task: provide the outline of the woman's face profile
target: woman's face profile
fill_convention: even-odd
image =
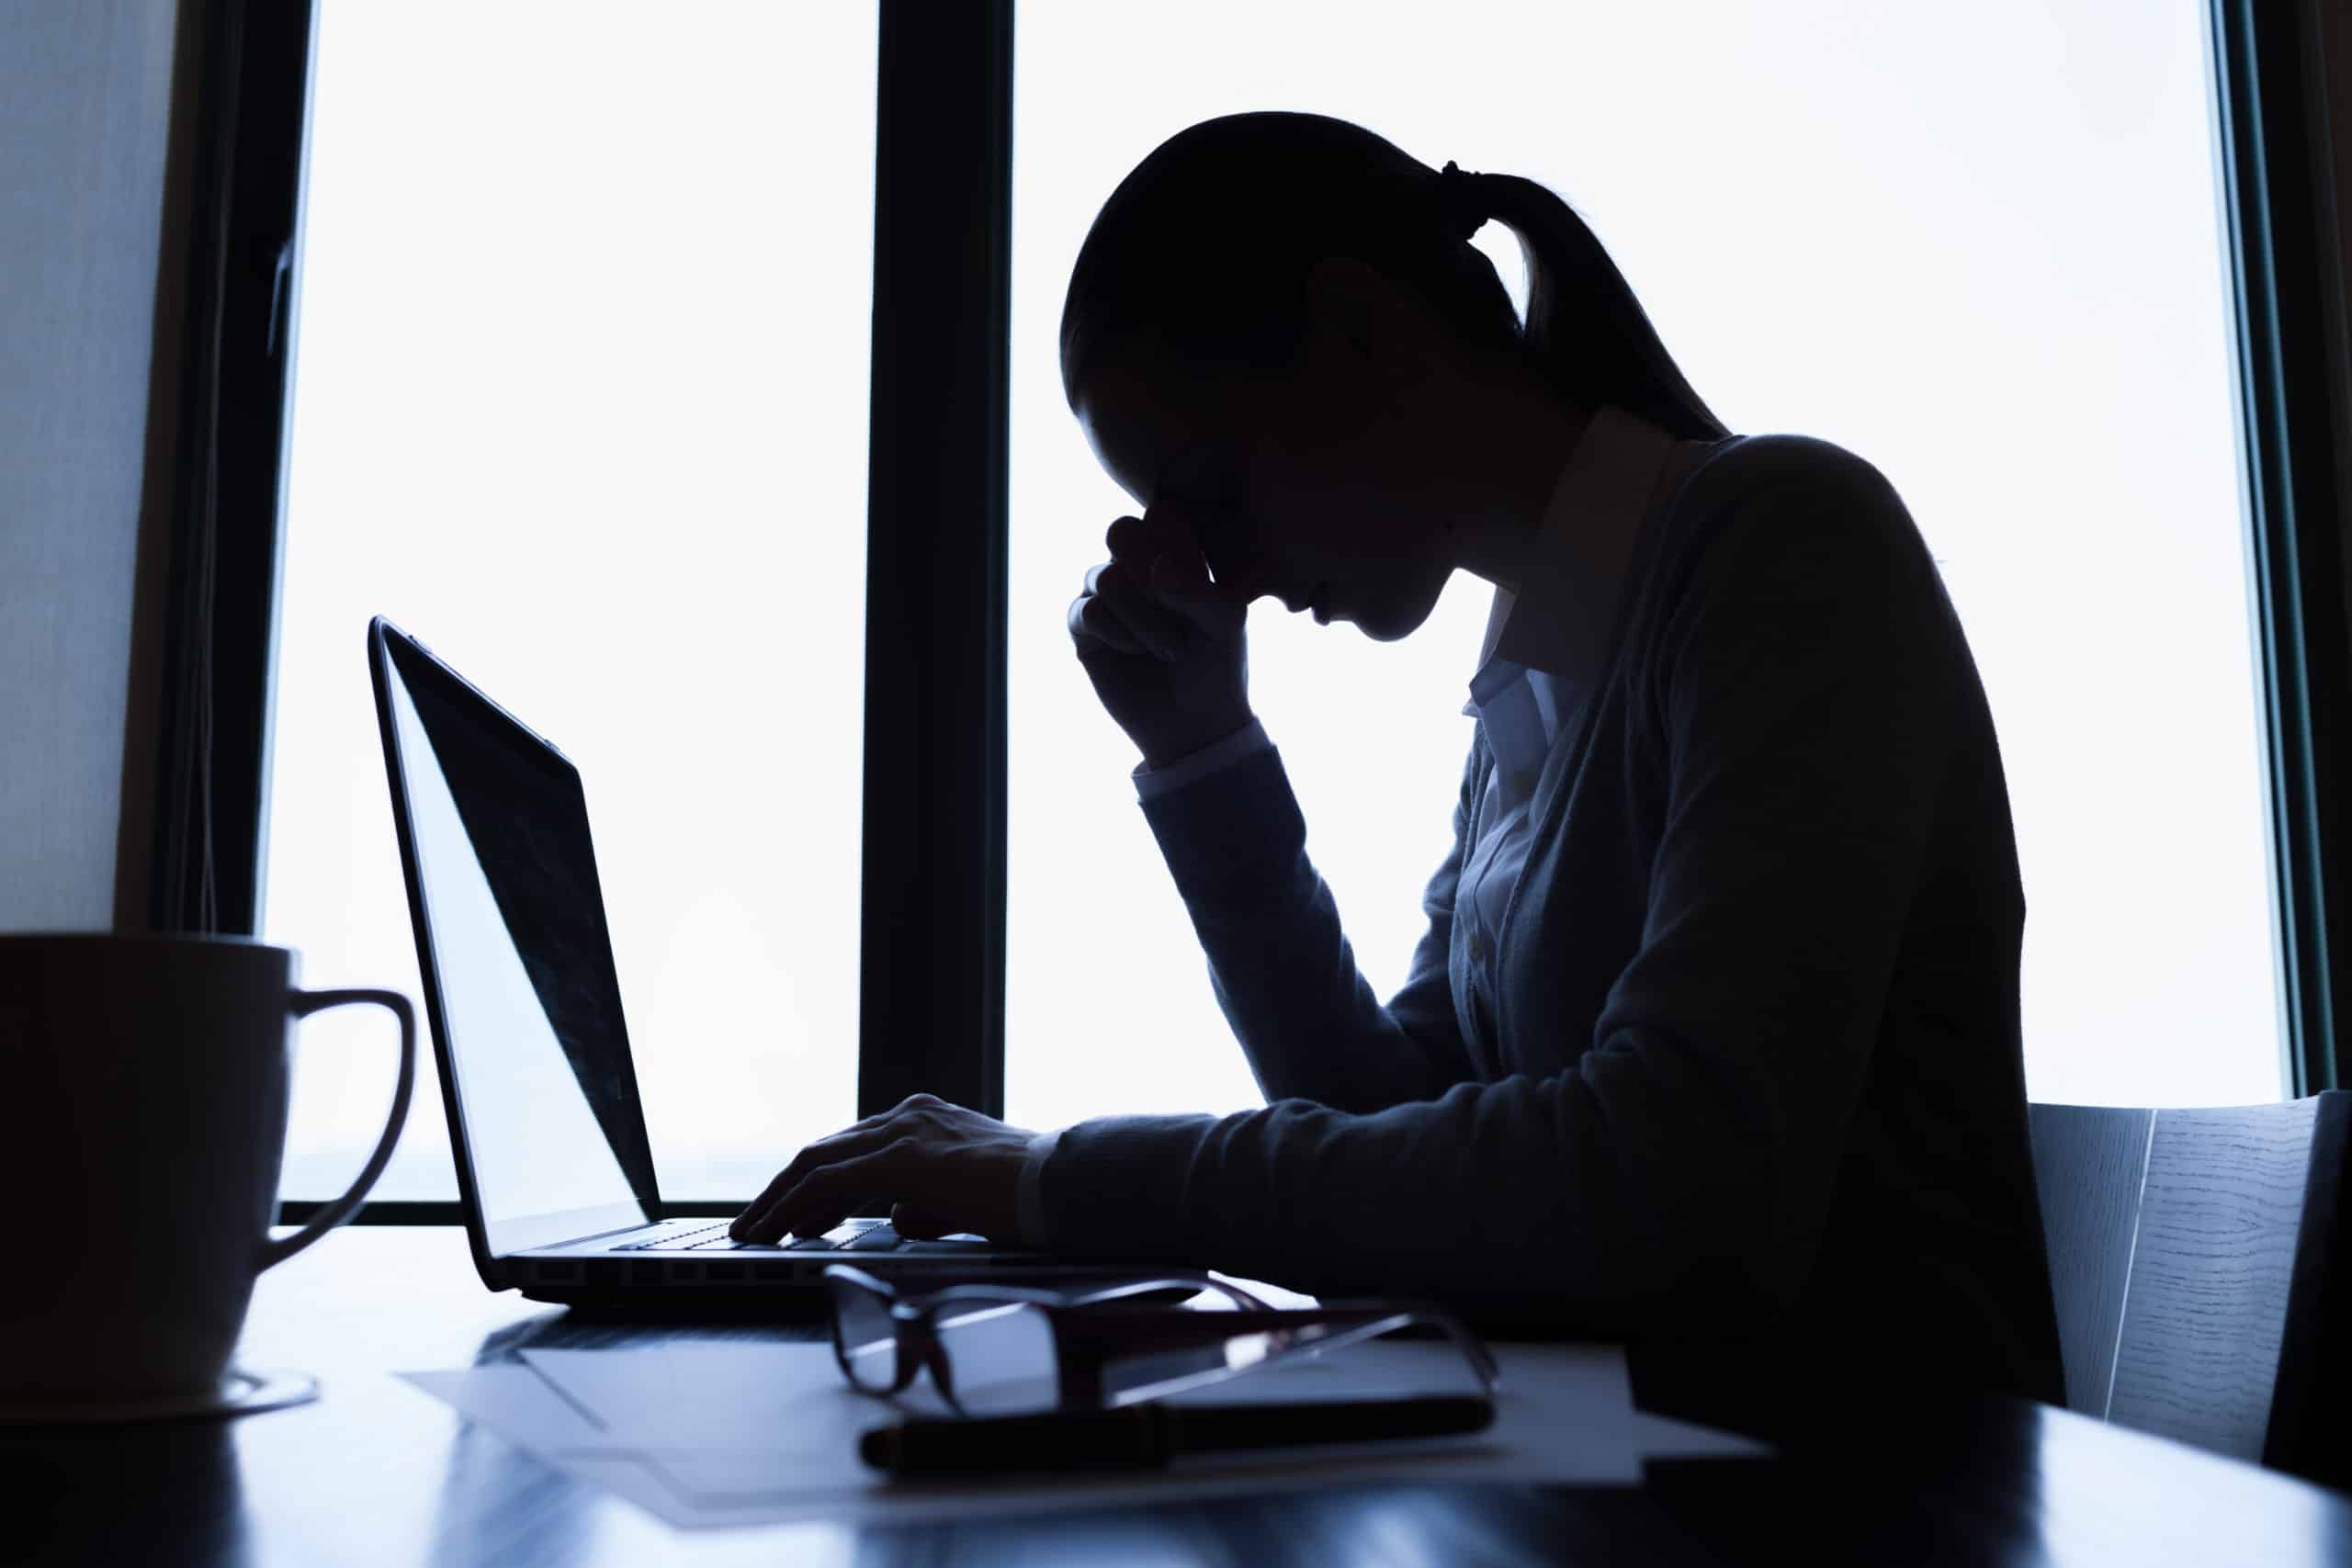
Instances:
[[[1163,346],[1135,346],[1088,369],[1076,389],[1072,406],[1102,467],[1148,513],[1172,513],[1192,525],[1212,573],[1219,581],[1254,581],[1294,612],[1312,611],[1319,621],[1347,620],[1376,641],[1401,638],[1425,621],[1453,569],[1436,481],[1447,469],[1434,422],[1419,416],[1419,393],[1387,366],[1369,363],[1359,346],[1327,333],[1311,333],[1290,363],[1277,369],[1213,371],[1185,367],[1180,353]]]

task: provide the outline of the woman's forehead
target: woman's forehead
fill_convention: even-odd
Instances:
[[[1192,378],[1152,373],[1125,358],[1100,362],[1080,378],[1073,398],[1073,411],[1100,463],[1139,505],[1149,505],[1155,490],[1191,451],[1227,437],[1229,419],[1218,419],[1200,389],[1184,384]]]

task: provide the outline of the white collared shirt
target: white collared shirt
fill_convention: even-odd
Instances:
[[[1491,965],[1503,919],[1526,857],[1535,783],[1562,734],[1573,728],[1608,667],[1614,623],[1634,549],[1669,483],[1685,473],[1701,443],[1685,443],[1628,411],[1604,405],[1592,418],[1561,473],[1516,587],[1498,586],[1478,664],[1463,713],[1480,721],[1495,764],[1477,808],[1456,887],[1455,917],[1471,920],[1469,949],[1476,990],[1491,996]]]

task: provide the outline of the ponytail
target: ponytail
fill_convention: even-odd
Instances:
[[[1485,216],[1510,228],[1520,242],[1527,270],[1529,298],[1522,342],[1555,383],[1589,405],[1612,402],[1681,438],[1715,440],[1730,434],[1689,383],[1665,346],[1626,280],[1591,230],[1566,201],[1540,183],[1510,175],[1482,174],[1465,177]]]

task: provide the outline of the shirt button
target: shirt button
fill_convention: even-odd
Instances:
[[[1471,936],[1469,944],[1471,955],[1475,961],[1483,963],[1485,958],[1485,944],[1481,934],[1474,931]]]

